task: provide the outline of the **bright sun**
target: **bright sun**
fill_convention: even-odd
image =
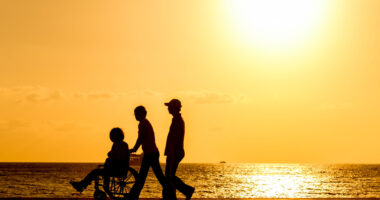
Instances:
[[[243,38],[244,43],[252,43],[266,49],[288,49],[294,47],[310,38],[312,34],[316,32],[320,27],[321,22],[325,12],[325,7],[326,1],[322,0],[234,0],[232,1],[228,1],[228,9],[230,13],[232,21],[230,22],[235,26],[235,30],[239,34],[238,38]]]

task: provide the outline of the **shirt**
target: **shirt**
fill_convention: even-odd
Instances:
[[[119,161],[123,161],[128,160],[129,162],[129,149],[128,144],[123,141],[119,141],[121,142],[114,142],[111,149],[112,150],[108,153],[108,157],[112,160]]]
[[[125,176],[129,167],[129,160],[130,156],[128,144],[126,142],[122,141],[118,141],[113,143],[111,150],[108,154],[108,159],[106,159],[106,161],[104,165],[105,172],[107,175],[118,176]]]
[[[155,142],[155,137],[152,125],[150,123],[147,119],[145,119],[141,121],[138,126],[138,136],[137,143],[141,142],[144,154],[148,154],[156,152],[158,152],[158,149]]]
[[[173,116],[173,117],[169,132],[167,139],[165,151],[165,155],[170,156],[184,156],[184,138],[185,126],[181,114],[177,114]]]

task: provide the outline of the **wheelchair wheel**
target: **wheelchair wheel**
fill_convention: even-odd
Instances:
[[[107,196],[106,193],[100,190],[95,190],[94,195],[94,199],[97,200],[106,200]]]
[[[111,199],[117,199],[115,200],[122,199],[126,199],[132,187],[136,181],[138,174],[133,168],[129,168],[126,177],[111,177],[109,187],[109,195]]]

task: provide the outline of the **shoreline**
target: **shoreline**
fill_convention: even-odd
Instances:
[[[192,200],[380,200],[380,198],[192,198]],[[0,200],[11,200],[9,199],[15,200],[19,200],[17,199],[24,200],[94,200],[94,198],[30,198],[26,197],[24,198],[16,197],[14,198],[11,197],[7,198],[0,198]],[[162,200],[162,198],[139,198],[139,200]],[[177,199],[184,200],[185,200],[185,198],[179,198]]]

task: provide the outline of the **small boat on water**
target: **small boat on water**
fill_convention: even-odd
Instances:
[[[220,164],[225,164],[227,162],[225,161],[220,161]]]

